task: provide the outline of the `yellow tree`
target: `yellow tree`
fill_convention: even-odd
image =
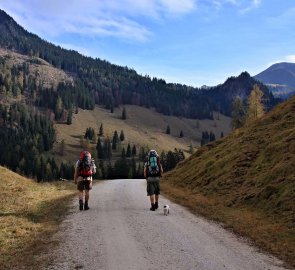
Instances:
[[[247,118],[247,122],[250,122],[261,117],[265,114],[265,109],[263,103],[263,93],[257,84],[255,84],[248,98],[248,103]]]

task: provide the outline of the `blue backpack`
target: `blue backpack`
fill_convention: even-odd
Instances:
[[[161,175],[160,168],[160,160],[158,155],[156,151],[155,150],[151,150],[148,155],[148,156],[147,164],[148,176],[154,177],[159,176]]]

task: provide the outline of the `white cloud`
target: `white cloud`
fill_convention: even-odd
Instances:
[[[165,11],[166,10],[169,14],[178,15],[182,15],[190,12],[196,8],[196,1],[194,0],[160,0],[164,8],[163,10]]]
[[[290,62],[295,63],[295,55],[289,55],[285,57],[287,62]]]
[[[278,63],[285,62],[295,63],[295,55],[289,55],[285,56],[277,60],[267,63],[268,64],[264,67],[262,68],[265,69],[273,65]]]
[[[246,7],[240,10],[240,13],[243,14],[247,13],[252,10],[258,8],[262,2],[262,0],[251,0],[250,6],[249,4],[247,7]]]
[[[214,7],[215,10],[220,10],[223,6],[228,5],[235,6],[233,7],[237,8],[240,14],[244,14],[252,10],[257,8],[261,5],[262,1],[263,0],[214,0],[210,2]]]
[[[182,16],[193,10],[196,6],[196,0],[132,0],[83,0],[85,1],[75,0],[62,1],[56,0],[18,0],[10,1],[0,0],[0,6],[10,14],[22,25],[26,28],[38,34],[49,36],[57,36],[66,33],[78,33],[82,35],[103,36],[115,37],[126,40],[138,42],[145,42],[149,40],[152,34],[148,27],[143,22],[142,17],[151,20],[160,20],[164,19],[168,16]]]

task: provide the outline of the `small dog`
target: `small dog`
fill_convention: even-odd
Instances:
[[[168,216],[170,212],[170,209],[169,205],[164,205],[164,215]]]

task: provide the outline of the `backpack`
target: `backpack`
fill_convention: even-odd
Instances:
[[[148,175],[154,177],[159,176],[161,175],[160,168],[160,160],[158,155],[156,151],[155,150],[151,150],[148,155],[147,165]]]
[[[91,154],[87,151],[82,151],[80,155],[79,164],[79,176],[85,177],[93,175],[92,174],[92,163]]]

